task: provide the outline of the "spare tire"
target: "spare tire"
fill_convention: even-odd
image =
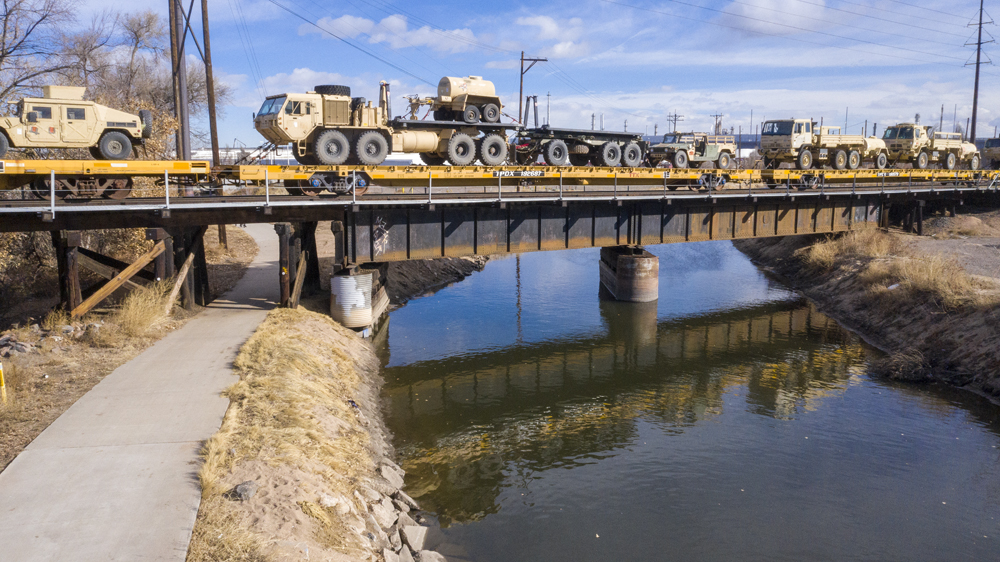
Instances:
[[[141,109],[138,113],[142,127],[141,137],[144,139],[148,139],[152,137],[152,130],[153,116],[151,111],[147,109]]]
[[[351,93],[351,90],[349,86],[339,85],[318,85],[314,87],[314,91],[318,94],[344,96],[350,97]]]

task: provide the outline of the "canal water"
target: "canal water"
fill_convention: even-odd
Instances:
[[[877,353],[786,288],[764,276],[727,241],[650,247],[660,260],[660,299],[654,304],[627,304],[605,300],[599,293],[597,250],[533,253],[489,262],[483,272],[393,312],[380,351],[383,359],[388,420],[410,492],[434,518],[437,549],[454,560],[487,561],[737,560],[842,561],[1000,560],[1000,407],[960,391],[893,383],[868,377],[865,363]]]

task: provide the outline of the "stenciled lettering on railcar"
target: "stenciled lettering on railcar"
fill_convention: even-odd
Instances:
[[[539,170],[519,171],[498,170],[493,172],[493,177],[544,177],[544,172]]]

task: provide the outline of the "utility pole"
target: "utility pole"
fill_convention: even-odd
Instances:
[[[184,160],[191,160],[190,131],[189,108],[186,68],[186,57],[185,48],[187,33],[187,16],[184,11],[182,2],[178,0],[173,0],[177,15],[175,16],[177,37],[177,57],[174,68],[178,78],[177,82],[179,91],[179,118],[180,126],[179,133],[181,137],[182,151],[179,157]]]
[[[174,116],[179,124],[181,121],[180,115],[181,107],[179,77],[177,71],[178,49],[177,40],[178,36],[177,13],[176,0],[168,0],[168,13],[172,76],[172,84],[174,108]],[[184,145],[183,140],[183,136],[179,129],[175,135],[175,149],[177,158],[182,158]]]
[[[550,106],[551,94],[549,91],[547,94],[546,122],[546,125],[550,125]]]
[[[672,123],[672,132],[675,133],[677,132],[677,123],[684,120],[684,115],[678,115],[676,111],[672,114],[668,114],[667,120]]]
[[[628,122],[626,118],[624,121],[624,132],[627,132],[627,124]]]
[[[525,58],[524,51],[522,51],[520,60],[521,64],[520,77],[519,106],[519,121],[522,119],[521,114],[523,110],[523,86],[525,73],[529,70],[538,62],[547,62],[547,58]],[[524,65],[526,61],[531,63],[526,69]]]
[[[206,80],[208,111],[210,132],[210,137],[213,159],[213,166],[220,166],[220,157],[217,124],[213,70],[211,54],[208,9],[208,0],[202,0],[201,5],[202,15],[204,50],[204,59],[206,74]]]
[[[721,118],[725,115],[721,114],[714,114],[711,116],[715,119],[714,132],[715,135],[719,135],[721,126]]]
[[[848,107],[846,108],[845,109],[845,123],[843,131],[843,134],[847,135],[848,129],[848,125],[849,107]]]
[[[658,134],[658,124],[654,124],[654,136],[657,136]]]
[[[594,113],[592,113],[592,118],[591,129],[594,130],[595,130],[595,120],[596,114]]]
[[[942,132],[943,132],[943,120],[944,104],[941,105],[941,110],[938,130]]]
[[[982,38],[983,18],[983,4],[984,0],[980,0],[980,4],[978,28],[978,36],[976,44],[977,49],[976,53],[974,93],[971,120],[969,127],[969,136],[970,142],[975,143],[979,85],[982,48],[983,42]]]

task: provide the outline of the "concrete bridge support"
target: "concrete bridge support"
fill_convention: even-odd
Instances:
[[[639,246],[614,246],[601,248],[600,271],[600,282],[616,300],[628,302],[650,302],[658,300],[658,258]]]
[[[363,337],[369,337],[378,326],[389,305],[389,299],[385,289],[388,265],[384,263],[369,263],[361,265],[352,265],[339,269],[331,278],[330,312],[333,319],[346,327],[362,331]]]

